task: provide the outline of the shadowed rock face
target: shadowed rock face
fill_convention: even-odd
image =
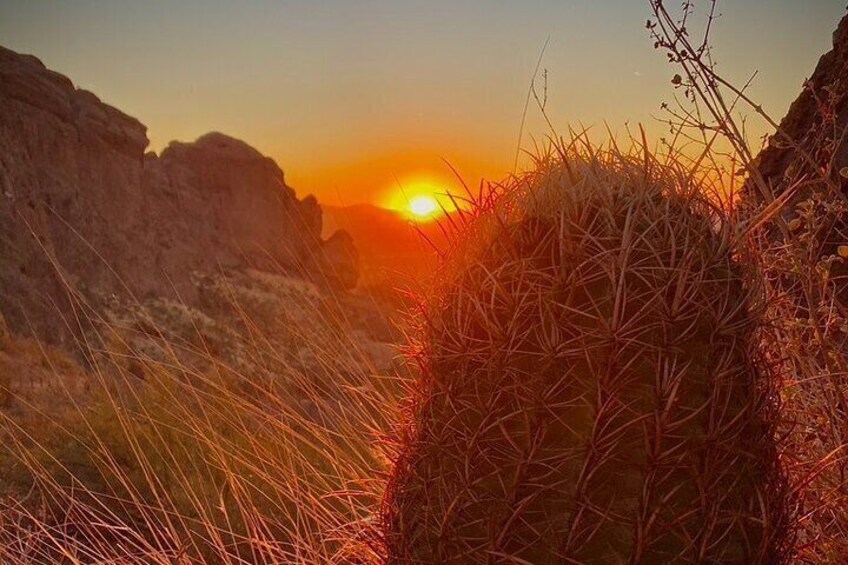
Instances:
[[[803,148],[819,166],[825,166],[833,156],[834,174],[848,165],[848,144],[844,140],[834,139],[834,132],[842,133],[848,125],[848,16],[844,16],[833,35],[833,49],[821,57],[812,75],[780,124],[780,128]],[[787,188],[790,178],[804,173],[804,167],[809,166],[801,161],[794,149],[781,142],[780,138],[775,136],[757,158],[758,170],[777,195]],[[846,190],[846,178],[834,177],[841,183],[843,194]],[[804,199],[810,192],[801,190],[796,200]],[[833,122],[827,124],[831,111],[833,115]],[[750,185],[746,190],[754,193],[754,188]]]
[[[817,283],[804,282],[806,275],[787,263],[789,255],[780,255],[778,246],[771,249],[778,255],[769,259],[769,276],[778,278],[788,294],[793,295],[801,317],[807,316],[810,301],[816,302],[819,289],[810,294],[802,289],[805,283],[817,289],[832,285],[842,305],[848,304],[848,264],[840,261],[831,264],[828,258],[841,253],[840,249],[848,242],[848,210],[846,198],[848,194],[848,70],[848,16],[844,16],[834,32],[832,50],[821,56],[812,75],[804,84],[802,91],[780,123],[780,129],[756,158],[755,166],[765,183],[765,188],[758,184],[755,176],[750,177],[743,188],[742,211],[750,216],[759,213],[771,200],[791,190],[791,196],[780,212],[785,227],[774,221],[765,224],[768,236],[772,242],[793,241],[799,244],[793,253],[802,254],[809,270],[824,260],[828,278]],[[788,240],[784,229],[792,233]]]
[[[100,311],[100,306],[113,298],[178,297],[190,305],[198,299],[194,275],[229,269],[255,268],[275,272],[292,273],[337,287],[353,287],[358,275],[356,251],[349,237],[342,235],[321,240],[321,209],[313,196],[298,200],[277,164],[243,142],[219,133],[210,133],[191,143],[173,143],[159,155],[144,152],[148,144],[145,125],[100,101],[93,93],[76,89],[68,78],[45,68],[38,59],[0,48],[0,309],[12,330],[61,342],[78,333],[78,316]],[[69,295],[68,288],[74,289],[91,309],[87,313]]]

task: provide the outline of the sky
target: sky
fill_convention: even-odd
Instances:
[[[531,107],[524,130],[521,126],[528,89],[546,42],[541,68],[547,71],[547,112],[558,130],[579,124],[622,133],[626,125],[642,123],[653,137],[662,134],[659,106],[674,93],[670,81],[675,71],[653,47],[644,25],[650,14],[647,0],[275,0],[0,0],[0,45],[39,57],[46,64],[147,125],[152,150],[159,151],[172,140],[190,141],[211,130],[241,138],[276,160],[299,195],[316,194],[321,202],[333,204],[373,203],[390,206],[398,191],[418,185],[456,186],[451,167],[471,186],[482,177],[495,180],[513,170],[521,131],[525,149],[546,133],[538,112]],[[740,84],[758,72],[751,93],[772,116],[781,117],[831,42],[832,32],[845,12],[845,0],[719,0],[720,17],[713,36],[720,72]]]

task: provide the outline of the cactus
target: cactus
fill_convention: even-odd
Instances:
[[[647,152],[630,157],[615,150],[569,149],[539,161],[535,170],[499,187],[460,231],[425,307],[418,356],[421,371],[384,499],[381,517],[381,539],[387,563],[779,563],[784,561],[789,531],[788,499],[774,437],[774,395],[756,354],[754,335],[758,317],[754,294],[732,256],[734,229],[685,169],[658,161]]]

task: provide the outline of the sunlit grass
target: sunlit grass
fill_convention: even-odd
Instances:
[[[381,372],[359,342],[353,340],[342,313],[335,317],[333,306],[327,302],[325,313],[308,326],[290,329],[301,343],[308,343],[313,361],[308,369],[285,361],[286,355],[267,340],[253,354],[276,358],[275,370],[261,378],[249,377],[199,348],[191,351],[196,361],[187,363],[174,344],[174,354],[154,361],[135,349],[117,328],[102,340],[104,347],[90,350],[91,369],[85,372],[64,355],[23,341],[8,344],[9,355],[38,367],[35,375],[8,375],[4,390],[7,408],[2,411],[3,447],[0,452],[5,489],[0,528],[0,562],[87,562],[106,559],[142,563],[205,562],[216,563],[338,562],[345,554],[371,555],[371,518],[381,495],[381,476],[387,469],[387,455],[381,451],[382,435],[388,433],[403,386],[402,371]]]

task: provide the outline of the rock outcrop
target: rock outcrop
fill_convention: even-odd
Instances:
[[[845,368],[848,363],[848,171],[848,19],[844,17],[833,36],[833,49],[822,57],[780,126],[781,132],[773,137],[754,164],[766,183],[762,186],[753,175],[743,191],[743,211],[754,219],[767,206],[773,195],[789,197],[778,217],[766,220],[764,233],[757,233],[754,249],[768,289],[763,328],[763,353],[781,379],[781,411],[783,422],[777,433],[792,464],[787,466],[790,488],[797,496],[798,528],[794,563],[840,563],[848,553],[848,516],[844,502],[848,497],[848,460],[833,455],[842,451],[848,442],[845,395],[848,387]]]
[[[779,277],[804,313],[825,286],[833,285],[841,305],[848,304],[848,221],[848,15],[842,18],[833,35],[833,48],[820,58],[812,75],[805,81],[802,91],[779,124],[779,131],[774,134],[754,162],[755,169],[743,189],[742,209],[749,217],[755,217],[775,198],[785,195],[789,198],[780,210],[779,221],[769,221],[765,225],[769,239],[774,242],[793,242],[797,248],[795,253],[806,266],[800,269],[787,256],[769,259],[769,277]],[[828,274],[822,285],[801,281],[818,264]],[[812,296],[801,288],[810,283],[816,290]],[[780,251],[777,246],[770,251]]]
[[[829,166],[835,182],[840,183],[844,194],[848,185],[848,179],[838,173],[848,165],[848,144],[842,133],[848,128],[848,16],[844,16],[833,35],[833,49],[821,57],[812,75],[806,82],[802,92],[792,104],[787,114],[779,124],[783,134],[790,137],[812,160],[808,161],[800,156],[796,148],[787,143],[784,136],[774,134],[769,144],[757,157],[757,169],[777,196],[802,176],[810,174],[809,167],[815,165],[818,170],[816,175]],[[808,197],[810,190],[800,190],[795,201]],[[755,190],[750,184],[747,192]]]
[[[358,269],[356,250],[347,234],[337,234],[325,241],[321,237],[321,209],[314,197],[298,199],[275,162],[243,142],[219,133],[206,134],[191,144],[174,142],[159,155],[146,151],[148,143],[144,124],[99,100],[93,93],[76,89],[69,79],[45,68],[38,59],[0,48],[0,310],[12,331],[60,342],[80,334],[81,320],[102,312],[102,305],[113,299],[140,300],[155,296],[181,300],[190,306],[198,301],[196,275],[250,268],[304,277],[329,286],[349,288],[356,284]]]

